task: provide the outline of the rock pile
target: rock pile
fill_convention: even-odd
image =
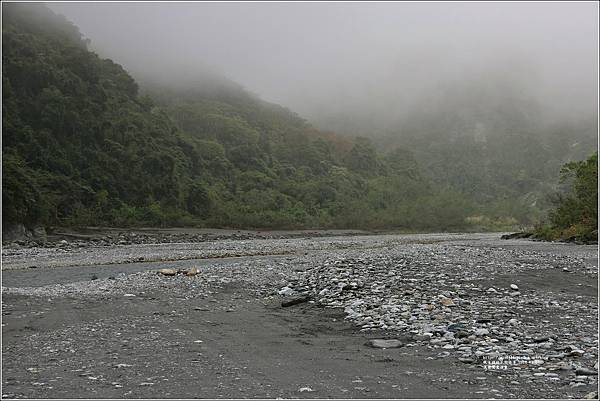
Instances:
[[[357,324],[362,332],[385,332],[388,338],[394,333],[411,335],[413,344],[426,346],[438,351],[437,358],[453,356],[463,363],[478,364],[487,369],[500,364],[530,380],[565,380],[572,386],[596,381],[598,336],[597,329],[597,305],[595,297],[541,291],[512,283],[488,285],[494,277],[511,273],[515,275],[545,266],[552,269],[568,265],[573,270],[590,273],[590,269],[582,263],[577,264],[570,258],[539,254],[535,263],[528,264],[522,252],[516,259],[513,251],[501,249],[464,249],[440,246],[422,247],[408,248],[402,252],[386,251],[379,254],[350,258],[330,259],[300,274],[298,280],[289,280],[281,295],[307,294],[326,307],[344,308],[347,319]]]

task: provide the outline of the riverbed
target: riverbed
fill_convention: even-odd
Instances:
[[[491,398],[582,398],[598,387],[597,246],[536,242],[525,240],[500,240],[500,233],[454,234],[302,236],[275,238],[222,239],[199,242],[149,243],[93,246],[20,247],[3,249],[2,269],[3,397],[14,398]],[[197,276],[165,276],[156,272],[163,267],[183,271],[198,268]],[[399,348],[375,348],[369,345],[372,339],[397,339]],[[298,297],[305,301],[285,308],[281,303]]]

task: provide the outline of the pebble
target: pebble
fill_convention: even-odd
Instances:
[[[294,297],[290,299],[282,301],[281,305],[283,306],[281,307],[287,307],[307,302],[310,300],[310,296],[297,296],[299,297]]]
[[[598,373],[597,371],[585,368],[579,368],[575,370],[576,375],[590,376],[597,375],[598,375]]]
[[[279,295],[288,296],[294,294],[294,290],[289,287],[285,286],[287,287],[283,287],[280,291],[279,289]]]
[[[163,275],[166,276],[175,276],[177,273],[177,269],[169,268],[163,268],[158,271],[158,273]]]
[[[405,343],[399,340],[395,339],[372,339],[374,340],[370,340],[367,344],[372,347],[375,348],[397,348],[402,347]]]

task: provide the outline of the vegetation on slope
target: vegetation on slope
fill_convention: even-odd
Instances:
[[[296,115],[281,107],[263,102],[234,85],[209,91],[180,89],[154,91],[155,100],[138,94],[138,85],[121,66],[92,53],[76,27],[43,6],[12,3],[3,7],[3,223],[33,225],[192,225],[275,228],[326,227],[398,228],[447,230],[463,227],[470,210],[468,199],[450,190],[438,190],[424,179],[411,152],[396,148],[385,154],[378,153],[368,139],[359,138],[352,140],[317,131]]]
[[[550,223],[537,228],[534,233],[536,237],[547,240],[563,240],[587,242],[597,242],[598,237],[598,154],[597,152],[585,160],[565,164],[561,171],[561,180],[568,184],[568,190],[564,193],[557,193],[555,201],[556,207],[550,212]]]

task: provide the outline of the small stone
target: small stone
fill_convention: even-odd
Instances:
[[[592,391],[584,396],[584,399],[598,399],[598,391]]]
[[[455,304],[452,299],[446,298],[444,298],[440,300],[440,303],[446,307],[455,306]]]
[[[453,324],[449,324],[447,328],[448,331],[453,332],[459,331],[465,328],[465,325],[461,323],[451,323]]]
[[[575,370],[576,375],[587,376],[591,376],[598,375],[598,372],[590,369],[585,368],[581,367],[583,368],[579,368]]]
[[[192,277],[200,273],[199,269],[197,267],[193,267],[193,268],[189,270],[185,273],[187,277]]]
[[[556,365],[556,367],[557,369],[565,371],[569,371],[573,369],[574,368],[573,365],[567,362],[561,362]]]
[[[405,344],[401,341],[396,339],[374,339],[367,342],[367,345],[374,348],[398,348],[403,346]]]
[[[520,290],[519,289],[519,288],[516,284],[512,284],[511,283],[510,288],[516,291]]]
[[[298,296],[300,297],[295,297],[288,300],[284,301],[281,303],[282,307],[287,307],[307,302],[311,299],[307,296]]]
[[[578,349],[574,349],[568,354],[571,356],[582,357],[585,352],[582,350]]]
[[[298,392],[313,392],[314,390],[312,388],[308,387],[302,387],[298,389]]]
[[[413,339],[416,341],[428,341],[431,339],[432,335],[432,333],[425,333],[423,334],[419,334],[414,336]]]
[[[292,295],[294,292],[294,290],[289,287],[285,286],[287,287],[283,287],[279,292],[278,291],[279,295],[288,296]]]
[[[477,336],[484,336],[489,334],[489,330],[485,329],[481,328],[483,329],[479,329],[475,330],[474,334]]]
[[[122,368],[130,367],[134,366],[130,364],[121,363],[116,365],[115,364],[115,368]]]
[[[134,297],[137,295],[133,294],[127,293],[122,296],[126,297]]]
[[[160,274],[167,276],[174,276],[177,274],[177,270],[176,269],[168,268],[164,268],[166,269],[161,269],[157,272]]]

